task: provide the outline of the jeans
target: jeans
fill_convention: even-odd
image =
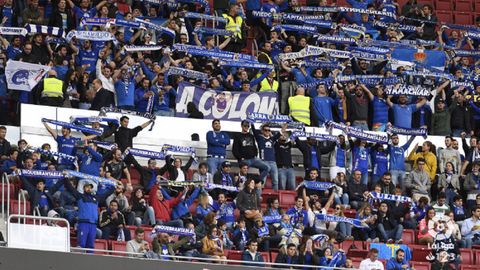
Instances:
[[[175,219],[177,220],[172,220],[165,222],[158,220],[156,220],[156,224],[158,225],[162,225],[175,227],[182,228],[184,227],[183,221],[180,219]]]
[[[269,166],[265,162],[260,159],[256,158],[252,158],[252,159],[243,160],[244,164],[245,162],[249,167],[253,167],[259,169],[260,175],[260,179],[261,179],[264,184],[266,180],[266,178],[267,174],[268,175],[270,167],[269,169]],[[278,185],[278,181],[277,179],[277,183]]]
[[[466,131],[462,129],[453,129],[452,132],[452,136],[455,137],[461,137],[461,133]]]
[[[339,222],[336,227],[336,230],[343,234],[343,236],[351,236],[352,234],[352,228],[351,224],[343,222]]]
[[[278,191],[278,169],[275,161],[264,161],[269,167],[269,171],[272,183],[272,188],[276,191]]]
[[[368,131],[369,129],[367,124],[365,123],[355,121],[352,123],[352,127],[362,129],[362,130],[366,130]]]
[[[391,172],[392,182],[395,186],[400,185],[402,192],[405,192],[405,185],[404,181],[405,177],[405,171],[396,170],[392,170],[391,169],[390,174]]]
[[[296,186],[294,169],[292,168],[279,168],[278,171],[279,177],[279,181],[280,189],[283,190],[294,190]]]
[[[163,110],[159,110],[155,112],[155,115],[160,116],[165,116],[172,117],[174,116],[174,112],[173,109],[169,109],[168,111]]]
[[[371,187],[374,187],[377,182],[379,181],[382,176],[378,175],[372,175],[371,180]]]
[[[453,199],[457,194],[454,189],[450,188],[446,188],[445,190],[446,200],[449,206],[450,205],[453,203]]]
[[[398,223],[397,227],[391,230],[385,230],[384,225],[380,223],[379,225],[378,223],[377,229],[379,233],[383,240],[388,241],[386,240],[392,239],[396,241],[401,239],[402,237],[403,225],[399,224]]]
[[[343,193],[342,195],[335,194],[334,197],[334,201],[336,205],[348,205],[349,203],[349,197],[347,193]]]
[[[207,158],[208,171],[213,175],[215,174],[215,173],[221,165],[225,160],[224,158],[220,158],[211,157]]]
[[[473,244],[474,245],[480,245],[480,238],[475,238],[475,241],[473,236],[474,235],[470,236],[464,237],[465,243],[465,248],[471,248]]]
[[[368,185],[368,171],[364,172],[362,172],[361,180],[361,184],[369,186]]]
[[[153,207],[149,206],[146,210],[143,215],[143,218],[139,217],[136,217],[135,220],[135,225],[138,227],[142,225],[142,224],[144,225],[148,224],[151,225],[155,225],[155,220],[154,211]]]
[[[124,228],[113,228],[109,226],[107,226],[101,229],[102,233],[102,239],[109,240],[112,235],[114,239],[116,241],[120,230],[123,230],[124,238],[125,236],[125,241],[130,241],[131,239],[130,231],[128,229]]]

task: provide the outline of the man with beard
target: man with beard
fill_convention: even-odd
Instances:
[[[408,99],[406,95],[400,95],[398,98],[398,104],[394,104],[391,100],[392,96],[388,96],[387,101],[387,105],[393,110],[394,118],[394,126],[404,128],[411,128],[412,124],[412,117],[413,113],[423,106],[427,101],[423,96],[418,98],[422,100],[414,104],[407,104]]]

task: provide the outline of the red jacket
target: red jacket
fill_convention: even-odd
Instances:
[[[174,207],[180,203],[183,194],[181,193],[175,198],[173,198],[170,200],[163,199],[162,201],[158,200],[157,195],[158,185],[153,185],[149,193],[150,206],[152,206],[154,210],[155,215],[155,219],[163,222],[167,222],[171,220],[171,214]]]

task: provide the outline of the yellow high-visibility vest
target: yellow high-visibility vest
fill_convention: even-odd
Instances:
[[[278,81],[274,80],[273,80],[272,84],[269,83],[268,78],[264,78],[260,83],[260,88],[259,92],[266,91],[275,91],[275,93],[278,89],[279,85]]]
[[[290,111],[290,116],[297,120],[298,121],[305,123],[306,125],[310,125],[310,98],[305,96],[300,95],[296,95],[296,96],[289,97],[288,102],[289,107]]]
[[[241,28],[242,26],[243,20],[240,15],[239,17],[238,15],[234,18],[228,14],[223,14],[223,16],[227,21],[225,28],[227,30],[233,33],[233,36],[231,37],[236,37],[240,39],[242,38],[242,32]]]
[[[56,78],[45,78],[43,82],[44,86],[44,88],[42,93],[42,97],[63,97],[63,82],[60,80]]]

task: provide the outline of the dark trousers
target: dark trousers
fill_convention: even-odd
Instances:
[[[62,97],[42,97],[40,100],[40,105],[54,106],[57,107],[63,107],[63,103],[64,101]]]

